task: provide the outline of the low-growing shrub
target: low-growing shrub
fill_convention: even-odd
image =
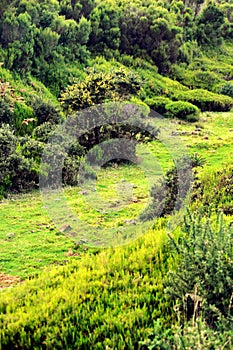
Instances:
[[[174,102],[169,102],[169,103],[165,105],[166,112],[166,116],[174,118],[174,117],[189,121],[197,121],[200,113],[200,111],[198,107],[188,102],[180,101],[176,101]]]
[[[145,99],[145,103],[156,112],[161,114],[163,115],[166,111],[166,110],[165,106],[172,101],[168,98],[163,96],[155,96],[157,97],[149,98]]]
[[[180,82],[191,89],[199,89],[199,88],[208,90],[212,90],[213,86],[222,82],[222,78],[216,73],[212,71],[204,71],[200,69],[190,70],[192,69],[185,68],[181,66],[177,66],[173,67],[173,73],[174,77],[178,78]]]
[[[179,101],[180,100],[189,102],[195,105],[203,111],[228,111],[232,108],[233,104],[233,100],[231,97],[223,95],[216,94],[203,89],[200,89],[196,90],[191,90],[183,92],[176,92],[172,98]]]
[[[0,197],[4,196],[10,191],[21,192],[19,191],[31,189],[36,186],[36,180],[38,177],[36,169],[33,166],[33,159],[27,159],[22,153],[18,146],[19,139],[10,128],[8,125],[3,125],[0,129],[0,147],[1,151],[0,160]]]

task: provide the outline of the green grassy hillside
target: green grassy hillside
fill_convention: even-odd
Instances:
[[[0,273],[0,350],[16,349],[145,350],[166,349],[229,350],[233,349],[233,229],[233,166],[233,2],[221,0],[178,1],[54,0],[3,0],[0,4]],[[117,117],[106,125],[95,123],[102,120],[95,107],[85,115],[86,108],[111,102],[119,107],[131,105],[127,110],[140,115],[143,127],[134,127],[131,116],[119,124]],[[56,151],[60,158],[62,187],[58,192],[52,135],[59,140]],[[122,137],[121,154],[109,160],[110,140]],[[82,133],[71,142],[70,133],[56,134],[68,122],[73,122],[71,130]],[[98,161],[106,164],[94,171],[87,160],[93,148]],[[43,191],[39,177],[48,183],[53,178],[49,192]],[[50,163],[45,165],[41,160],[44,153],[51,159]],[[83,128],[81,116],[91,123]],[[100,147],[103,142],[109,145],[104,153]],[[124,154],[131,156],[131,161],[126,161]]]

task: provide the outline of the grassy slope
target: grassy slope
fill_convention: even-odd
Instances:
[[[103,250],[96,255],[96,251],[90,249],[90,255],[84,244],[75,251],[73,242],[55,228],[44,208],[38,192],[28,195],[18,196],[0,203],[1,227],[0,237],[1,251],[1,271],[24,278],[36,274],[46,267],[46,272],[39,274],[38,278],[25,282],[12,290],[4,289],[0,296],[0,305],[1,309],[0,324],[4,343],[12,350],[17,343],[19,348],[69,348],[68,342],[77,348],[87,349],[92,348],[101,349],[105,346],[118,349],[125,348],[134,349],[138,340],[146,337],[151,332],[152,320],[158,318],[169,320],[170,306],[163,293],[163,280],[168,268],[166,261],[166,231],[163,219],[159,221],[155,227],[135,243],[122,248]],[[222,167],[222,163],[230,162],[232,158],[233,144],[233,112],[229,113],[205,113],[199,122],[194,124],[174,122],[174,129],[181,137],[190,153],[198,152],[206,158],[207,162],[203,170],[203,176]],[[125,226],[124,219],[136,218],[147,201],[147,188],[143,174],[133,166],[110,168],[99,173],[97,187],[104,199],[112,199],[113,203],[117,201],[115,185],[119,179],[125,179],[132,184],[136,180],[134,194],[139,200],[116,212],[112,211],[102,214],[89,206],[84,197],[78,193],[80,189],[66,189],[66,195],[77,214],[92,225],[99,219],[104,226]],[[166,170],[172,162],[168,151],[157,142],[147,144],[148,151],[156,155],[162,170]],[[186,88],[147,69],[142,77],[148,80],[153,74],[164,93],[167,85],[170,90]],[[105,334],[111,335],[111,339],[106,338]],[[67,266],[57,266],[65,264],[70,261]],[[172,266],[171,260],[168,266]]]
[[[1,271],[8,274],[17,275],[23,278],[39,272],[44,266],[62,264],[68,260],[81,258],[79,256],[73,257],[68,253],[74,246],[73,242],[56,228],[49,217],[44,207],[38,192],[13,198],[0,203],[1,211],[1,230],[0,234],[1,254]],[[124,166],[110,167],[99,171],[96,186],[97,192],[103,201],[102,205],[112,203],[112,210],[98,210],[98,203],[94,201],[95,195],[91,197],[80,194],[81,188],[67,188],[65,193],[71,207],[81,219],[94,227],[98,223],[103,227],[117,227],[126,226],[125,219],[136,219],[145,206],[148,200],[148,186],[143,172],[137,165]],[[209,172],[221,168],[222,164],[231,161],[233,149],[233,113],[213,113],[204,115],[198,123],[192,124],[174,122],[174,130],[179,133],[189,153],[199,152],[207,161],[204,172]],[[166,170],[172,162],[170,153],[157,141],[146,144],[145,149],[155,155],[162,170]],[[120,193],[121,199],[118,192],[121,187],[117,188],[117,184],[122,187],[122,180],[134,186],[129,203],[123,201],[124,189]],[[85,254],[82,245],[75,253]]]
[[[59,267],[43,274],[37,279],[27,282],[11,291],[4,291],[0,297],[0,302],[2,314],[0,321],[4,343],[8,340],[11,347],[16,343],[24,349],[28,348],[30,333],[34,333],[35,338],[33,348],[40,348],[43,338],[48,349],[62,349],[75,348],[89,349],[94,348],[103,349],[102,337],[105,333],[112,334],[111,340],[105,338],[104,345],[109,345],[113,348],[121,348],[121,344],[127,344],[129,349],[133,349],[136,339],[143,338],[143,333],[148,335],[151,330],[151,318],[163,317],[170,313],[169,305],[163,297],[162,278],[166,272],[166,265],[160,263],[166,258],[160,249],[162,242],[166,239],[165,230],[161,227],[155,232],[151,231],[140,240],[133,244],[124,248],[107,249],[94,256],[87,257],[79,262],[63,267]],[[11,301],[14,294],[14,307]],[[7,325],[8,332],[3,331]],[[21,335],[16,333],[21,329]],[[7,313],[7,317],[3,314]]]

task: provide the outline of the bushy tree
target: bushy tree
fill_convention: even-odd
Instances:
[[[108,73],[95,71],[95,69],[89,69],[86,77],[84,81],[80,81],[68,87],[62,94],[60,99],[63,109],[69,114],[93,105],[102,103],[107,100],[111,101],[115,100],[126,99],[132,95],[139,94],[141,87],[141,81],[138,75],[124,69],[115,69]]]
[[[121,35],[119,25],[119,11],[114,4],[109,2],[105,3],[101,2],[99,6],[95,7],[91,14],[90,18],[91,22],[92,30],[88,44],[92,52],[101,52],[108,50],[108,49],[115,50],[119,49],[120,43],[120,37]]]
[[[224,14],[215,4],[211,3],[206,7],[204,9],[198,17],[197,20],[197,24],[196,37],[199,44],[204,44],[212,46],[219,45],[221,44],[221,28],[224,22]]]

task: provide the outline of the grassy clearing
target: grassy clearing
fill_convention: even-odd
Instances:
[[[70,260],[78,259],[88,252],[86,245],[81,245],[75,250],[73,241],[66,234],[62,234],[58,229],[66,222],[61,222],[59,227],[55,227],[49,216],[38,192],[30,194],[15,196],[0,203],[1,214],[1,221],[0,242],[1,246],[0,267],[1,272],[23,278],[36,274],[45,267],[63,264]],[[98,179],[96,183],[92,183],[84,188],[66,188],[64,194],[71,209],[76,217],[80,218],[85,225],[89,225],[90,229],[105,228],[109,229],[113,228],[121,233],[129,229],[135,232],[135,225],[128,225],[127,220],[136,220],[148,202],[148,183],[152,178],[149,170],[146,176],[141,166],[131,165],[113,166],[98,170]],[[199,152],[207,161],[203,170],[204,174],[221,168],[223,162],[227,163],[232,159],[233,145],[233,113],[205,113],[199,122],[192,124],[174,121],[174,132],[178,132],[189,153]],[[155,172],[159,175],[163,174],[172,164],[171,156],[164,145],[154,141],[144,146],[140,153],[142,159],[147,152],[156,157],[146,158],[145,168],[150,170],[150,165],[156,160]],[[96,191],[92,191],[94,185]]]
[[[73,259],[78,257],[72,257],[72,250],[74,243],[66,235],[61,233],[58,229],[63,225],[63,221],[57,229],[51,220],[41,199],[39,192],[33,192],[35,193],[16,196],[1,202],[1,230],[0,234],[1,252],[0,267],[1,271],[8,274],[17,275],[24,278],[30,275],[38,273],[43,267],[50,265],[64,264],[68,260]],[[83,222],[92,226],[111,227],[116,227],[126,225],[125,220],[132,219],[136,219],[147,202],[148,198],[148,186],[143,173],[141,169],[135,165],[129,166],[124,165],[117,167],[110,167],[106,169],[101,169],[98,173],[98,180],[96,184],[96,191],[94,196],[81,188],[66,188],[64,192],[69,206]],[[85,247],[80,247],[75,253],[81,256]],[[127,186],[131,189],[128,195],[125,189]],[[94,200],[99,195],[101,196],[101,200]]]

